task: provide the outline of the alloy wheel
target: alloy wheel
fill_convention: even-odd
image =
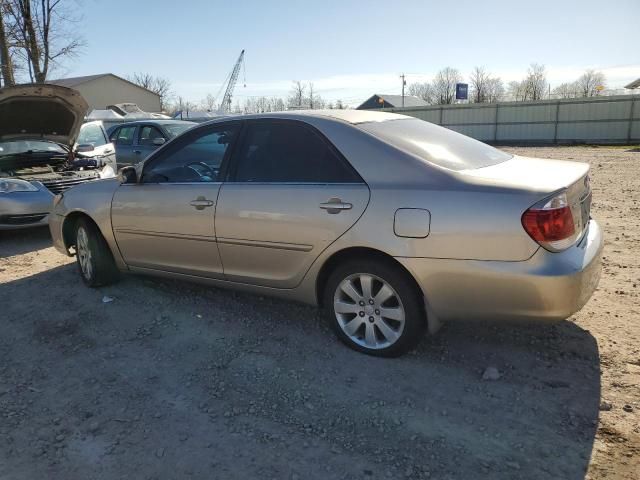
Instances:
[[[76,253],[78,257],[79,264],[83,275],[88,280],[92,278],[93,271],[92,256],[89,244],[88,235],[84,227],[79,227],[77,231]]]
[[[369,349],[383,349],[392,345],[401,337],[405,324],[405,311],[400,297],[390,284],[381,278],[371,274],[357,273],[347,277],[339,283],[334,295],[334,312],[339,325],[344,333],[352,342]]]

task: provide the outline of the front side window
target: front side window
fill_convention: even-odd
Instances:
[[[313,130],[299,123],[289,122],[268,121],[249,124],[247,134],[238,156],[235,182],[304,183],[357,183],[361,181],[355,173],[337,153]]]
[[[238,130],[238,126],[235,124],[204,131],[191,137],[186,142],[163,151],[146,166],[143,172],[142,183],[157,183],[212,182],[219,181],[219,173],[224,157]]]
[[[154,145],[154,140],[160,138],[165,139],[163,134],[161,133],[159,129],[150,125],[146,125],[140,128],[139,143],[141,145]]]
[[[128,127],[122,127],[118,130],[116,140],[117,145],[133,145],[133,139],[135,131],[136,126],[130,126]]]
[[[107,139],[104,134],[103,129],[97,124],[85,124],[81,127],[77,141],[77,144],[81,145],[90,144],[95,148],[104,145],[108,143]]]

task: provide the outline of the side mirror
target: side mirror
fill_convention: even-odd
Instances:
[[[162,137],[157,137],[153,139],[153,145],[160,146],[166,143],[166,139]]]
[[[85,153],[90,152],[94,150],[94,146],[91,144],[80,144],[75,148],[75,152],[80,153]]]
[[[117,178],[121,184],[133,184],[137,183],[137,175],[135,167],[131,166],[126,166],[121,169],[118,173]]]

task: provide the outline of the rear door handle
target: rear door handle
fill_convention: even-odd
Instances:
[[[339,213],[344,210],[348,210],[352,209],[352,204],[342,202],[342,200],[334,197],[327,202],[320,204],[320,208],[326,210],[330,214],[335,214]]]
[[[191,201],[190,205],[196,208],[196,210],[202,210],[208,207],[214,206],[214,202],[205,198],[201,196],[196,199]]]
[[[133,153],[138,155],[142,153],[141,152],[140,150],[133,150]]]

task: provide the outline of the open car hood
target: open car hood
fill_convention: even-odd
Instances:
[[[23,139],[37,139],[50,141],[70,147],[74,144],[88,108],[88,104],[77,90],[59,86],[44,84],[28,84],[0,89],[0,141]]]

